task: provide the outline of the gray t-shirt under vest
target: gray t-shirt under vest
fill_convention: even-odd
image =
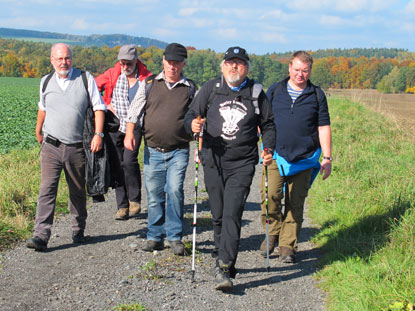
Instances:
[[[62,142],[66,144],[78,143],[83,141],[83,130],[86,112],[88,105],[88,96],[83,83],[80,70],[74,67],[70,80],[70,82],[66,90],[62,90],[58,84],[55,76],[50,80],[44,93],[44,103],[46,110],[46,115],[43,127],[43,131],[45,135],[50,135],[58,139]]]

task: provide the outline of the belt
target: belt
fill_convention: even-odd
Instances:
[[[81,142],[69,144],[66,144],[60,141],[56,138],[50,135],[48,135],[47,137],[46,135],[45,142],[46,142],[56,147],[58,147],[62,144],[66,145],[67,146],[79,148],[83,148],[83,143]]]
[[[159,152],[164,153],[172,152],[173,151],[179,149],[185,149],[189,147],[189,145],[187,144],[183,144],[185,145],[180,145],[172,147],[165,148],[157,147],[152,147]]]

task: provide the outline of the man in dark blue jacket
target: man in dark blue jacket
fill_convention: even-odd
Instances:
[[[294,263],[296,259],[297,242],[303,220],[303,213],[304,203],[313,179],[313,169],[317,174],[319,168],[324,180],[330,175],[332,158],[331,149],[331,137],[330,120],[326,98],[324,92],[309,81],[313,59],[309,54],[303,51],[299,51],[294,53],[290,60],[289,67],[289,77],[280,82],[274,84],[266,91],[273,110],[277,132],[275,152],[276,158],[270,168],[274,167],[279,169],[269,169],[269,179],[270,189],[276,189],[276,193],[271,193],[270,197],[272,201],[269,205],[270,231],[271,235],[269,249],[273,250],[278,240],[279,244],[281,260],[286,263]],[[287,186],[284,215],[281,213],[282,207],[281,201],[284,195],[284,185]],[[265,229],[265,204],[262,204],[261,220]],[[266,249],[266,239],[261,246],[262,254]],[[318,162],[322,151],[323,155],[321,166]]]

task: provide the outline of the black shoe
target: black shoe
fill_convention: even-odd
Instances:
[[[233,289],[233,284],[231,280],[230,279],[230,275],[229,270],[228,268],[223,266],[224,267],[216,267],[215,270],[215,284],[214,288],[217,290],[225,291],[229,291]]]
[[[281,259],[283,263],[296,263],[296,256],[292,254],[290,255],[282,256]]]
[[[30,238],[26,243],[26,247],[34,249],[37,251],[43,251],[47,249],[47,241],[35,236],[35,237]]]
[[[164,245],[163,241],[147,240],[146,243],[142,249],[144,251],[148,252],[152,252],[156,250],[162,250],[164,249]]]
[[[175,240],[173,241],[168,241],[169,244],[172,249],[174,254],[179,256],[183,256],[185,251],[185,248],[183,242],[179,240]]]
[[[84,235],[84,231],[82,230],[78,230],[80,231],[73,231],[72,235],[72,239],[73,243],[80,244],[86,243],[86,239]]]
[[[218,250],[216,249],[214,249],[211,254],[212,259],[213,258],[217,258],[218,256]]]

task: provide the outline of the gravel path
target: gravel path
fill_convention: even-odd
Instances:
[[[194,283],[191,279],[191,256],[175,257],[170,249],[152,253],[141,252],[146,237],[146,211],[138,218],[125,221],[114,221],[115,199],[113,191],[108,194],[106,202],[93,205],[89,210],[86,233],[89,243],[82,245],[73,245],[71,239],[70,217],[66,215],[55,222],[47,252],[36,252],[26,248],[23,243],[2,254],[0,265],[0,310],[94,310],[110,310],[119,305],[139,302],[152,310],[324,310],[324,294],[317,288],[312,276],[319,254],[308,241],[315,230],[306,219],[301,233],[297,264],[283,264],[273,255],[270,260],[271,269],[268,274],[265,268],[266,260],[259,255],[258,249],[263,237],[259,219],[259,196],[260,166],[258,166],[243,217],[242,238],[236,267],[239,273],[234,281],[234,289],[230,294],[214,290],[211,269],[214,265],[214,260],[211,256],[213,234],[209,224],[210,214],[206,203],[207,195],[204,191],[203,170],[199,169],[199,203],[199,214],[197,240],[198,251]],[[189,241],[188,246],[191,250],[192,230],[190,224],[192,220],[194,193],[194,164],[190,161],[185,184],[185,212],[186,224],[184,241]]]

